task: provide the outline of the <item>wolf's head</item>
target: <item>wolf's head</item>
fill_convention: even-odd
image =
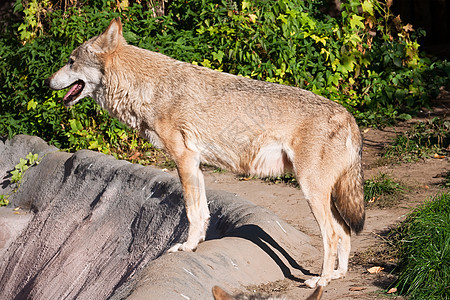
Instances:
[[[93,97],[101,106],[103,92],[102,81],[106,56],[116,50],[119,45],[127,43],[122,35],[122,25],[119,17],[111,21],[107,29],[100,35],[92,38],[80,46],[72,52],[66,65],[64,66],[50,77],[45,80],[45,84],[54,90],[59,90],[71,87],[63,99],[64,105],[69,106],[73,105],[85,97]]]

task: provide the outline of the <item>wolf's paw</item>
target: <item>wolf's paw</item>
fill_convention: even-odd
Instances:
[[[315,288],[317,285],[318,280],[319,282],[320,277],[313,277],[309,279],[304,282],[306,286],[308,286],[310,288]]]
[[[325,278],[321,277],[312,277],[304,282],[306,286],[307,286],[310,288],[314,288],[318,286],[325,286],[329,283],[328,282]]]
[[[193,251],[196,249],[196,246],[189,245],[186,241],[185,243],[178,243],[173,246],[167,250],[168,253],[172,253],[180,251],[192,252]]]
[[[334,270],[332,275],[332,279],[338,279],[344,277],[346,274],[346,270],[341,270],[337,269],[339,270]]]

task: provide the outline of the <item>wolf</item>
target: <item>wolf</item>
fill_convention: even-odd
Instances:
[[[242,174],[253,174],[259,176],[273,176],[289,171],[294,173],[320,229],[324,248],[321,274],[306,281],[306,285],[312,288],[327,285],[331,280],[346,275],[350,250],[351,231],[358,233],[362,230],[365,217],[361,160],[362,141],[359,129],[352,115],[341,105],[311,92],[299,88],[261,81],[216,71],[185,62],[178,61],[162,54],[129,45],[123,37],[121,19],[112,19],[106,30],[101,34],[88,40],[72,52],[66,65],[44,81],[53,91],[71,87],[62,100],[66,106],[74,105],[83,98],[91,97],[103,108],[122,122],[135,129],[155,146],[166,150],[175,162],[182,186],[186,212],[189,223],[187,240],[170,248],[168,252],[185,251],[194,251],[199,243],[204,240],[210,217],[205,190],[204,178],[199,165],[205,163]]]

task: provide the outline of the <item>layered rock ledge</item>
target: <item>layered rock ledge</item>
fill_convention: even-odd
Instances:
[[[0,194],[11,194],[9,206],[0,208],[0,299],[212,299],[211,286],[219,285],[232,290],[247,285],[264,283],[292,276],[303,278],[318,250],[310,245],[308,236],[292,227],[271,212],[232,193],[208,189],[207,195],[211,212],[211,220],[206,241],[194,252],[164,253],[170,246],[185,239],[187,232],[187,220],[184,209],[181,186],[178,179],[160,170],[114,159],[110,156],[86,150],[79,151],[73,154],[63,152],[36,137],[20,135],[10,140],[0,140]],[[30,152],[37,153],[42,159],[39,164],[27,170],[17,192],[11,193],[18,186],[10,181],[13,167]]]

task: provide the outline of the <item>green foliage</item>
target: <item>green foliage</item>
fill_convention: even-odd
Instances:
[[[399,266],[399,277],[396,283],[399,293],[411,296],[407,299],[450,299],[450,293],[450,196],[450,192],[444,192],[426,203],[411,213],[403,223],[399,230],[401,238],[399,243],[401,260]]]
[[[5,195],[1,194],[0,197],[0,207],[3,206],[5,206],[9,204],[9,195]]]
[[[23,177],[24,173],[31,167],[40,163],[41,158],[38,157],[38,154],[34,154],[30,152],[25,158],[20,158],[20,162],[16,165],[13,171],[11,171],[11,180],[10,178],[11,183],[16,184],[16,188],[10,193],[5,195],[0,195],[0,206],[5,206],[9,204],[9,198],[12,193],[16,192],[19,187]]]
[[[298,183],[294,174],[292,173],[286,173],[278,176],[268,177],[264,178],[264,180],[275,184],[284,183],[292,186],[299,187],[299,183]]]
[[[220,173],[218,174],[222,173],[226,173],[227,171],[227,170],[217,167],[213,167],[213,173]]]
[[[57,147],[71,151],[87,148],[114,155],[119,158],[127,158],[139,147],[145,152],[152,146],[148,143],[137,139],[137,134],[99,108],[92,99],[85,99],[75,106],[70,108],[65,108],[60,100],[67,91],[51,91],[43,85],[43,80],[63,65],[71,51],[78,45],[87,39],[99,33],[99,27],[106,28],[111,18],[119,16],[118,12],[106,12],[93,5],[83,7],[83,13],[79,15],[74,7],[68,12],[57,11],[41,17],[42,22],[46,21],[47,31],[31,38],[23,40],[12,31],[0,39],[0,67],[2,74],[0,81],[2,88],[0,95],[0,135],[11,137],[19,133],[39,136]],[[91,24],[100,24],[98,27]]]
[[[415,161],[421,158],[428,158],[434,155],[439,155],[444,154],[445,150],[449,147],[450,141],[450,121],[444,120],[436,117],[426,122],[420,122],[412,126],[411,129],[403,134],[397,136],[393,143],[387,146],[386,145],[384,157],[390,160],[404,162],[408,162]]]
[[[365,181],[364,186],[364,199],[367,205],[374,205],[380,207],[392,207],[397,201],[400,195],[405,189],[400,183],[394,181],[389,175],[384,173],[381,173],[376,176],[372,178]]]
[[[44,0],[40,1],[34,0],[30,0],[28,1],[16,1],[14,8],[14,12],[23,12],[24,16],[23,19],[23,23],[20,24],[17,30],[20,35],[20,39],[24,44],[34,39],[42,29],[41,22],[40,18],[44,10],[49,7],[49,0]]]
[[[166,16],[156,17],[146,1],[115,1],[103,0],[77,1],[61,9],[62,1],[17,0],[14,10],[23,16],[23,20],[4,26],[0,41],[0,135],[11,137],[19,133],[39,136],[58,147],[72,151],[88,148],[115,155],[120,158],[131,158],[138,149],[141,154],[151,152],[161,158],[151,158],[150,162],[162,158],[151,146],[138,138],[137,134],[110,117],[91,100],[85,99],[73,107],[66,108],[59,102],[65,91],[51,91],[43,85],[43,81],[64,64],[72,50],[82,42],[104,30],[112,18],[121,16],[124,27],[124,36],[130,44],[166,54],[180,60],[252,78],[296,86],[307,89],[341,103],[353,113],[361,124],[367,125],[402,118],[399,109],[413,110],[427,104],[428,99],[436,95],[440,86],[448,83],[450,68],[448,62],[434,61],[419,54],[416,36],[410,28],[396,22],[387,5],[375,0],[347,0],[342,7],[342,17],[332,18],[321,12],[325,1],[310,0],[278,1],[249,0],[245,1],[212,0],[172,1]]]
[[[16,165],[14,170],[10,172],[12,176],[11,178],[11,182],[14,183],[18,183],[22,180],[24,172],[30,168],[31,166],[39,164],[38,155],[39,154],[34,154],[30,152],[26,157],[25,159],[21,158],[19,164]]]

